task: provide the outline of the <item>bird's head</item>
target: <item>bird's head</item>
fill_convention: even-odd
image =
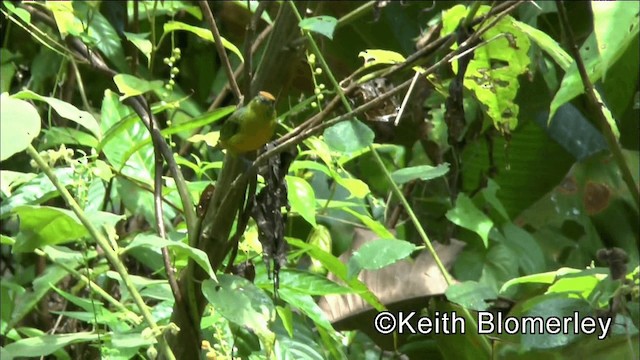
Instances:
[[[250,108],[257,113],[265,114],[265,115],[275,111],[275,97],[271,93],[264,91],[260,91],[257,96],[252,99],[249,104]]]

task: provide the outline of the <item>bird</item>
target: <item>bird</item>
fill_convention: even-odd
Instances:
[[[260,91],[248,104],[238,109],[229,117],[221,128],[219,142],[220,147],[235,155],[245,154],[260,148],[268,142],[272,137],[274,133],[276,125],[275,97],[271,93],[264,91]]]

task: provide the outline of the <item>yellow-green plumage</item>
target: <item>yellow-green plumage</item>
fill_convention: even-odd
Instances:
[[[270,140],[273,135],[276,125],[275,98],[268,92],[261,91],[255,98],[250,101],[247,105],[236,110],[224,124],[220,133],[220,145],[234,154],[240,154],[256,150],[260,148]]]

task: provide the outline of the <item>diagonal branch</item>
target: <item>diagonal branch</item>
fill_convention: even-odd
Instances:
[[[238,102],[242,99],[242,94],[234,77],[230,62],[223,45],[221,36],[212,12],[206,0],[202,0],[198,2],[213,35],[215,46],[227,76],[229,84]]]
[[[602,109],[604,105],[598,100],[592,83],[588,76],[588,74],[581,56],[572,31],[563,1],[556,1],[557,6],[561,22],[566,31],[569,43],[569,47],[577,66],[584,88],[591,109],[609,146],[609,148],[617,164],[621,171],[623,180],[635,200],[636,206],[640,207],[640,191],[635,183],[631,172],[622,152],[621,147],[612,130],[608,122]]]

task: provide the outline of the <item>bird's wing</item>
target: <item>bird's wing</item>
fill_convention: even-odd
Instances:
[[[226,120],[221,129],[220,134],[220,140],[228,140],[234,135],[239,132],[241,124],[240,123],[240,119],[244,109],[241,108],[235,112]]]

